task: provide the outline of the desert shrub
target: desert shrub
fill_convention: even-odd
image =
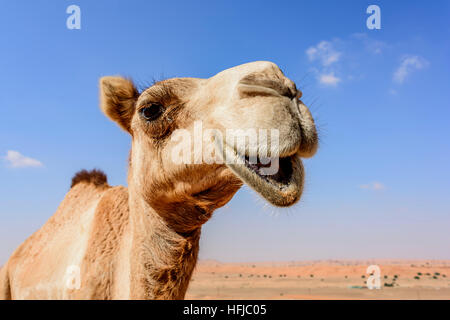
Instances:
[[[264,278],[267,278],[267,276],[268,275],[264,274]]]
[[[438,279],[438,277],[437,276],[433,276],[433,279]]]
[[[398,278],[398,275],[394,275],[394,278]]]
[[[421,276],[423,274],[420,272],[418,272],[417,275]]]
[[[420,277],[419,276],[415,276],[414,279],[419,280],[420,280]]]
[[[438,272],[433,273],[437,276],[439,276],[441,274]]]
[[[312,278],[315,276],[312,274],[309,276]]]
[[[428,276],[432,275],[430,273],[426,273],[427,277]]]
[[[387,279],[389,277],[386,275],[384,275],[384,279]]]
[[[393,287],[394,285],[394,283],[384,283],[384,286],[387,287]]]
[[[445,278],[447,276],[444,274],[441,276]]]
[[[364,279],[365,277],[365,275],[363,275],[360,277]]]
[[[228,275],[225,275],[225,278],[228,278]]]
[[[239,274],[239,277],[242,277],[242,274]]]

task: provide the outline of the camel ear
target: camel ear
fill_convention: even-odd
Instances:
[[[130,127],[135,108],[135,103],[139,95],[138,91],[130,80],[116,76],[108,76],[100,78],[100,106],[104,114],[119,125],[123,129],[131,133]]]

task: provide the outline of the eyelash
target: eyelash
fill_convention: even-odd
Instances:
[[[140,104],[139,112],[143,118],[149,121],[155,120],[160,117],[164,114],[170,115],[174,107],[178,104],[178,100],[172,91],[172,89],[163,82],[160,82],[155,84],[140,94],[146,94],[147,96]],[[150,118],[144,116],[143,113],[145,109],[150,107],[153,105],[157,105],[161,106],[161,111],[159,115],[153,119],[148,119]],[[144,92],[147,91],[147,93]]]
[[[153,103],[156,104],[160,104],[163,106],[169,105],[174,96],[174,95],[170,87],[169,87],[163,83],[158,83],[154,85],[147,89],[148,91],[151,87],[152,89],[150,94],[149,94],[151,101],[145,101],[144,103],[145,105],[149,105]]]
[[[143,118],[147,121],[152,121],[156,120],[161,117],[161,116],[165,111],[164,105],[152,103],[147,105],[139,110],[140,113]]]

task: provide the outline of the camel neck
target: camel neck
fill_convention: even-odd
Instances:
[[[132,299],[183,299],[189,283],[192,273],[197,261],[200,235],[200,227],[191,232],[184,234],[177,233],[147,202],[136,193],[132,192],[131,185],[130,198],[130,224],[132,236],[130,268],[130,290]]]

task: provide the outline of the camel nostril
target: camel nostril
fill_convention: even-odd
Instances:
[[[285,78],[285,86],[286,86],[288,90],[288,94],[286,96],[291,99],[294,99],[298,97],[299,91],[297,88],[295,83],[289,79],[287,78]]]
[[[294,84],[292,85],[288,84],[283,81],[252,77],[244,77],[239,83],[238,89],[240,93],[241,97],[247,97],[265,95],[285,96],[291,99],[295,98],[297,94],[297,91]]]
[[[297,97],[298,93],[297,88],[296,90],[295,83],[293,87],[288,87],[288,91],[286,95],[287,97],[291,99],[295,99]]]

